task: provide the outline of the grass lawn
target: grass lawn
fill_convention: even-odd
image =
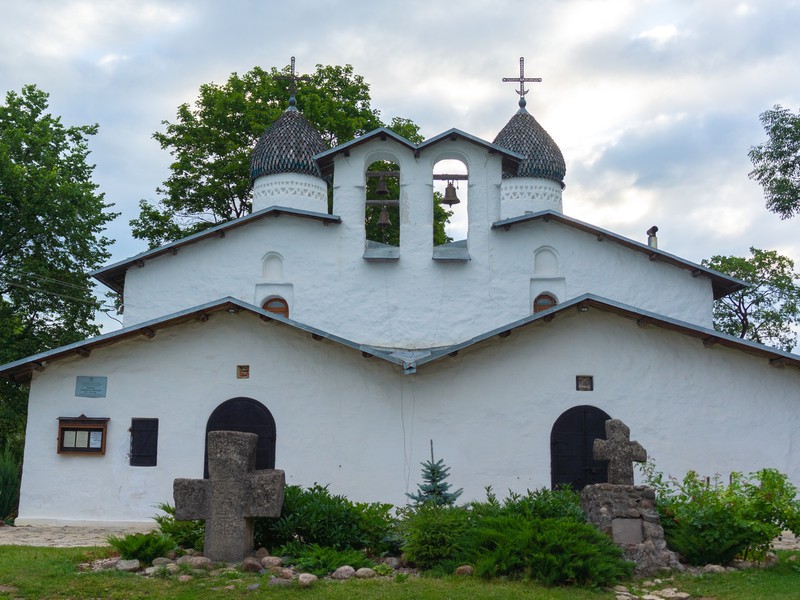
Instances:
[[[488,582],[476,579],[434,578],[411,578],[399,582],[390,578],[377,580],[320,581],[310,589],[267,587],[267,578],[254,574],[229,574],[218,577],[199,576],[183,584],[175,578],[147,578],[137,575],[112,571],[80,572],[76,569],[80,563],[112,555],[111,548],[55,548],[0,546],[0,598],[210,598],[265,597],[343,600],[358,599],[437,599],[462,599],[613,600],[614,593],[576,588],[547,588],[524,582]],[[787,561],[791,553],[781,553],[781,564],[770,570],[758,570],[697,578],[681,577],[663,587],[674,586],[697,597],[713,598],[717,600],[790,599],[800,598],[800,563]],[[248,591],[247,586],[258,582],[262,585],[257,591]],[[220,589],[231,585],[234,589]]]

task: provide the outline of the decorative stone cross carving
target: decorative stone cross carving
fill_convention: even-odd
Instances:
[[[215,562],[239,562],[253,551],[253,517],[276,517],[280,515],[284,497],[285,475],[282,470],[255,470],[257,434],[228,431],[214,431],[208,433],[208,461],[209,479],[175,479],[173,490],[176,520],[206,519],[204,555]]]
[[[607,440],[595,439],[593,446],[593,454],[595,461],[608,461],[608,483],[620,485],[634,485],[633,462],[643,462],[647,460],[647,453],[640,443],[635,441],[630,441],[630,429],[621,420],[612,419],[605,422]]]

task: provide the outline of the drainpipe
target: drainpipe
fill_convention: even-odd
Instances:
[[[646,232],[648,237],[647,242],[648,246],[657,250],[658,246],[658,240],[656,234],[658,231],[658,227],[654,225]]]

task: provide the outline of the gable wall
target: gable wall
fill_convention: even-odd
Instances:
[[[88,357],[61,361],[36,374],[32,383],[19,523],[98,521],[146,521],[154,512],[153,504],[170,500],[174,477],[201,477],[206,419],[218,405],[231,397],[246,396],[263,402],[273,414],[277,427],[276,467],[285,470],[289,484],[331,483],[331,490],[357,500],[402,503],[420,480],[420,463],[429,457],[429,440],[434,439],[436,455],[452,468],[450,483],[465,490],[463,500],[482,497],[486,484],[502,492],[550,485],[549,435],[553,422],[569,407],[589,403],[624,421],[665,472],[681,475],[691,468],[709,474],[776,466],[800,484],[800,405],[800,371],[769,367],[766,360],[723,348],[704,348],[700,341],[595,310],[558,315],[552,322],[533,325],[422,367],[416,376],[402,376],[399,368],[327,341],[315,342],[307,335],[275,322],[265,323],[249,314],[216,314],[206,323],[191,323],[162,331],[153,339],[143,338],[95,351]],[[81,415],[110,418],[106,456],[66,456],[55,454],[57,417]],[[159,417],[158,467],[130,467],[127,460],[131,417]],[[107,399],[74,398],[75,375],[109,376]],[[594,376],[594,392],[575,391],[577,374]],[[236,364],[250,364],[251,379],[235,379]]]

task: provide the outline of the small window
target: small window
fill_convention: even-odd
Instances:
[[[279,297],[268,299],[263,305],[262,308],[269,312],[281,315],[287,318],[289,317],[289,309],[287,301]]]
[[[549,294],[541,294],[535,298],[533,305],[533,312],[536,313],[541,312],[550,308],[551,308],[557,304],[557,301],[555,297]]]
[[[132,418],[130,432],[131,433],[130,466],[140,466],[145,467],[157,465],[158,423],[158,419],[152,418]]]

